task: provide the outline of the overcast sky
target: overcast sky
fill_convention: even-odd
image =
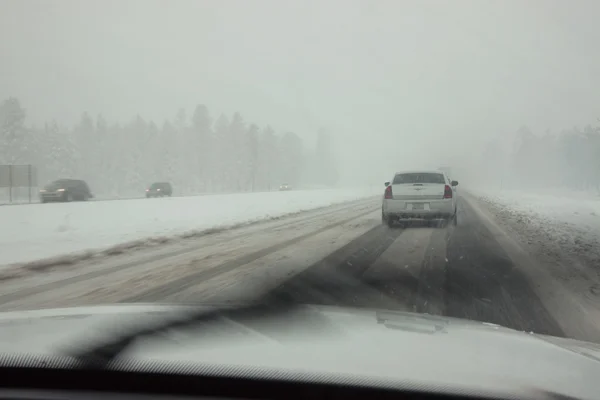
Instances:
[[[160,123],[184,106],[190,114],[197,103],[207,104],[213,116],[240,110],[246,121],[273,125],[277,131],[292,130],[310,142],[321,125],[336,135],[341,166],[359,174],[375,162],[386,168],[403,167],[424,151],[435,157],[450,150],[455,155],[474,150],[475,145],[502,134],[511,134],[523,123],[537,130],[556,129],[595,122],[600,115],[600,31],[598,21],[600,2],[596,0],[437,1],[277,0],[36,0],[0,0],[0,97],[17,96],[27,110],[29,121],[39,123],[53,118],[71,125],[85,111],[123,122],[137,114]]]

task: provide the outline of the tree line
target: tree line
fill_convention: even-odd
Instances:
[[[574,127],[557,134],[547,132],[537,136],[526,127],[522,127],[517,133],[515,147],[512,157],[512,163],[516,180],[521,186],[528,184],[534,187],[560,186],[580,190],[595,190],[600,192],[600,128],[589,125],[582,129]]]
[[[25,111],[18,99],[11,97],[0,103],[0,164],[31,164],[36,166],[39,184],[62,178],[74,178],[86,180],[94,192],[106,196],[122,196],[139,195],[148,184],[157,181],[170,181],[178,194],[266,191],[276,189],[282,182],[295,186],[308,185],[333,186],[338,178],[331,136],[323,130],[319,130],[316,146],[310,149],[305,146],[301,137],[292,132],[277,133],[271,126],[260,127],[245,121],[238,111],[231,116],[221,115],[214,121],[205,105],[197,105],[189,118],[184,109],[180,109],[172,120],[167,120],[160,126],[139,116],[126,123],[110,123],[101,114],[94,118],[85,112],[78,123],[70,127],[52,120],[41,126],[28,125]]]
[[[499,182],[503,181],[503,188],[528,189],[535,190],[551,188],[566,188],[596,192],[600,193],[600,127],[589,125],[582,128],[574,127],[555,133],[548,131],[536,134],[526,125],[517,130],[511,142],[491,141],[482,155],[480,163],[485,175]]]

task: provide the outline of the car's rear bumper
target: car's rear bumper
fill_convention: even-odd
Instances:
[[[452,199],[438,200],[427,200],[423,201],[411,200],[400,200],[384,199],[382,208],[384,216],[389,218],[406,219],[431,219],[448,218],[453,216],[455,212]],[[418,204],[421,208],[416,209]]]

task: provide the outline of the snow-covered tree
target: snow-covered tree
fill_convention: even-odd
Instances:
[[[257,182],[258,162],[259,132],[259,128],[256,124],[251,124],[247,131],[246,138],[244,145],[245,148],[244,167],[245,174],[241,174],[246,176],[246,185],[249,186],[249,190],[253,191],[257,190],[256,186]]]
[[[221,115],[216,121],[214,125],[215,139],[215,152],[216,158],[214,161],[215,172],[214,177],[217,182],[217,188],[221,191],[231,191],[233,186],[232,183],[233,178],[231,165],[233,158],[230,148],[229,131],[229,120],[225,115]]]
[[[270,126],[262,129],[255,124],[246,125],[240,113],[233,114],[230,119],[223,114],[213,123],[206,105],[197,105],[189,121],[183,108],[177,112],[171,122],[167,121],[160,127],[139,115],[125,124],[109,122],[100,114],[94,119],[86,111],[77,123],[69,127],[52,120],[39,128],[26,125],[25,112],[16,98],[10,98],[0,102],[0,163],[30,163],[36,165],[41,185],[60,178],[85,179],[98,197],[127,196],[142,195],[145,186],[157,181],[170,181],[179,195],[211,191],[225,192],[271,190],[286,181],[295,186],[310,178],[306,173],[305,150],[299,136],[291,132],[279,137]],[[332,145],[319,144],[320,154],[329,154]],[[323,155],[329,169],[333,165],[331,155]]]
[[[25,111],[21,106],[18,99],[12,97],[0,103],[0,164],[14,164],[23,163],[25,154],[28,150],[26,147],[26,137],[27,132],[24,125],[25,117]]]
[[[244,187],[244,178],[243,174],[244,160],[244,152],[245,154],[244,144],[245,124],[240,113],[236,112],[233,116],[228,131],[228,142],[230,161],[228,166],[231,171],[230,175],[233,179],[232,183],[234,184],[233,191],[242,191]]]
[[[258,179],[259,185],[262,190],[271,190],[279,184],[279,171],[277,167],[279,164],[279,154],[277,150],[278,146],[278,140],[273,129],[268,125],[263,131],[260,138],[258,153]]]
[[[190,135],[190,141],[195,152],[192,156],[195,161],[193,174],[198,177],[199,182],[201,183],[202,191],[206,192],[211,185],[212,181],[211,176],[215,171],[213,164],[214,160],[213,154],[214,146],[213,136],[211,126],[212,122],[209,114],[208,109],[205,105],[198,105],[195,110],[192,117],[192,123]]]

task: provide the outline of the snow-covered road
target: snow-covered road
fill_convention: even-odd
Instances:
[[[131,200],[63,203],[9,207],[0,207],[0,220],[2,224],[0,231],[0,266],[26,262],[80,252],[95,251],[122,244],[145,240],[162,240],[166,237],[196,233],[211,229],[218,229],[258,220],[279,217],[286,214],[322,207],[375,195],[381,192],[368,188],[351,188],[349,189],[303,190],[284,192],[274,192]]]
[[[509,246],[515,250],[510,253],[515,255],[513,261],[518,259],[529,268],[523,269],[536,284],[536,290],[541,298],[546,299],[547,306],[559,315],[570,315],[569,324],[576,329],[588,321],[594,321],[600,327],[600,197],[591,194],[568,192],[535,194],[530,192],[510,191],[470,190],[474,198],[489,214],[498,228],[499,241],[510,242]]]
[[[511,237],[495,221],[486,204],[466,194],[459,202],[457,226],[436,227],[419,224],[390,228],[381,221],[381,200],[375,196],[214,233],[175,240],[157,246],[129,249],[111,255],[101,254],[69,264],[5,268],[0,279],[0,311],[133,302],[144,303],[227,304],[280,299],[302,303],[390,309],[401,311],[414,311],[490,322],[520,330],[599,341],[600,325],[593,302],[584,303],[553,277],[549,269],[542,268],[517,245],[505,239]]]
[[[545,253],[557,257],[571,257],[570,263],[582,266],[596,266],[600,274],[600,196],[578,192],[563,191],[562,193],[551,193],[539,194],[512,190],[497,191],[469,190],[474,195],[489,206],[495,214],[503,223],[513,226],[519,233],[520,237],[525,244],[533,245],[543,248]]]
[[[495,323],[515,329],[600,342],[600,278],[598,265],[593,263],[594,250],[573,251],[576,240],[562,240],[549,229],[563,229],[562,223],[527,210],[524,201],[509,205],[509,200],[489,193],[473,195],[463,189],[458,204],[458,226],[434,227],[421,224],[390,228],[381,222],[381,199],[367,190],[311,193],[294,192],[253,195],[258,199],[242,208],[233,196],[214,196],[210,199],[199,198],[106,202],[104,208],[121,203],[120,214],[96,215],[77,210],[94,210],[99,206],[88,203],[12,208],[44,210],[59,209],[98,222],[96,227],[80,224],[89,231],[89,240],[74,241],[78,246],[97,245],[101,232],[107,235],[119,231],[111,227],[115,223],[123,234],[115,243],[144,235],[171,235],[205,227],[242,223],[242,226],[160,242],[153,246],[115,247],[109,252],[96,252],[93,257],[66,257],[55,263],[45,261],[5,267],[0,273],[0,310],[28,309],[129,302],[194,303],[245,303],[256,300],[281,298],[302,303],[352,306],[423,312]],[[146,230],[124,234],[127,227],[119,218],[134,221],[136,217]],[[79,229],[57,231],[51,229],[44,238],[60,238],[70,232],[75,239]],[[163,223],[155,229],[142,213],[157,215]],[[316,209],[271,219],[267,217],[309,207]],[[242,222],[262,217],[262,222],[246,225]],[[129,204],[139,203],[140,209],[132,208],[128,214]],[[40,216],[31,215],[32,223],[39,223]],[[233,209],[235,214],[214,212]],[[200,205],[212,205],[212,213]],[[328,207],[319,207],[335,202],[341,203]],[[592,231],[586,240],[594,241]],[[16,239],[5,236],[14,245]],[[65,253],[58,247],[56,254]]]

